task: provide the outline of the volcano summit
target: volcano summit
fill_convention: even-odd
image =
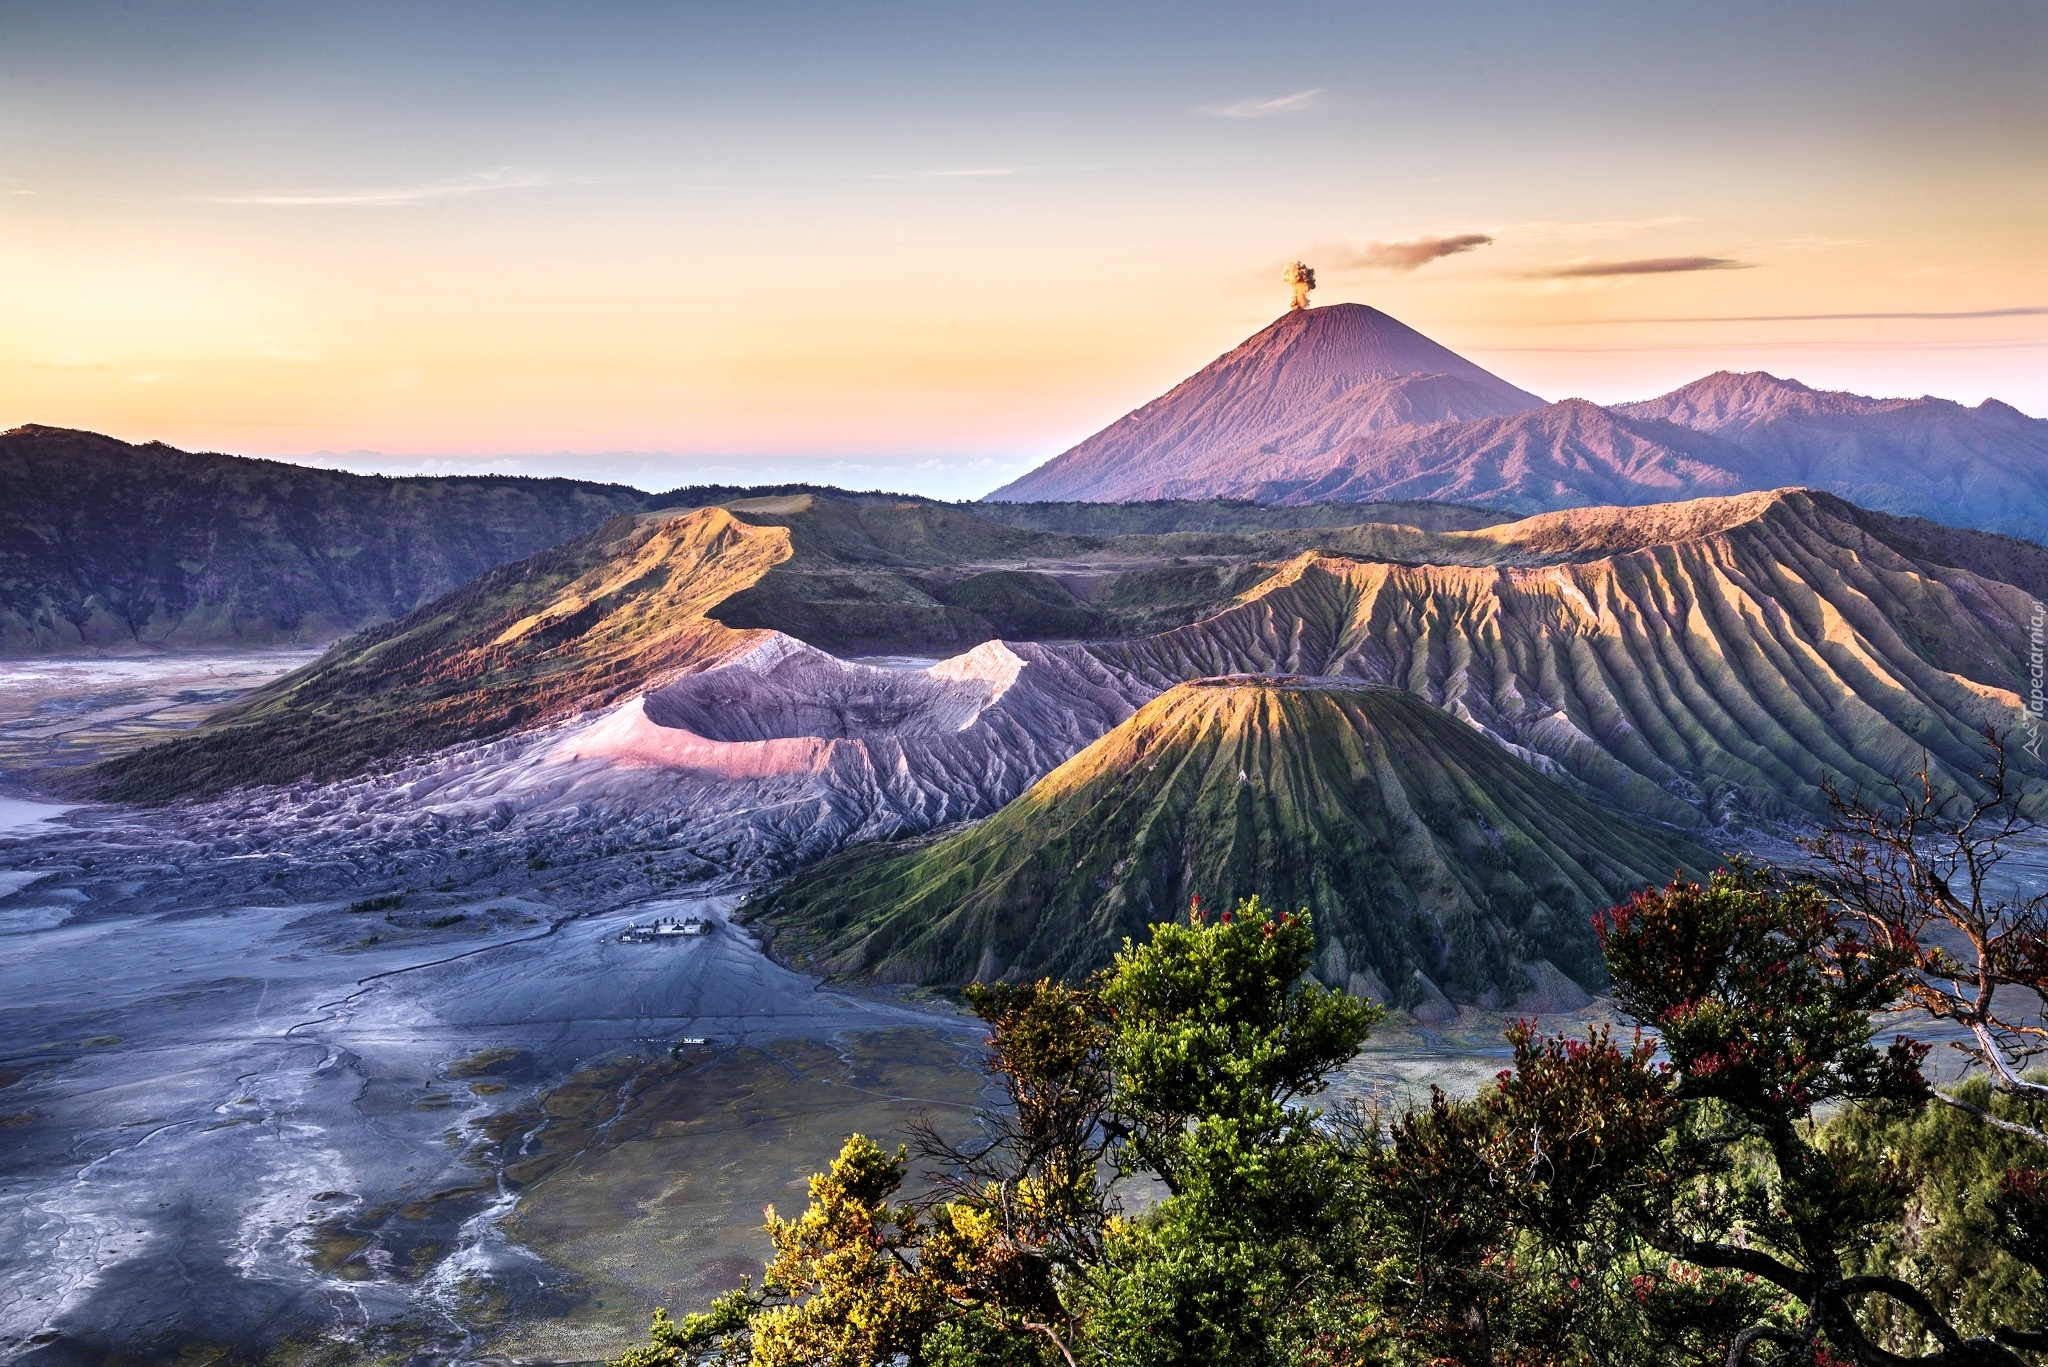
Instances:
[[[1320,456],[1351,439],[1390,428],[1503,416],[1542,406],[1539,400],[1376,309],[1353,303],[1322,308],[1293,310],[1170,391],[1049,462],[990,495],[989,501],[1123,500],[1213,496],[1210,492],[1274,456]]]
[[[1993,399],[1973,407],[1940,398],[1882,399],[1822,391],[1768,374],[1717,372],[1653,400],[1604,407],[1579,398],[1546,403],[1373,308],[1340,304],[1291,312],[1154,401],[987,497],[990,501],[1238,498],[1279,505],[1335,500],[1436,500],[1489,506],[1526,514],[1606,504],[1643,505],[1799,486],[1832,492],[1869,508],[2048,541],[2048,423]]]

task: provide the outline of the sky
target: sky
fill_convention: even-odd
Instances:
[[[969,497],[999,485],[1150,399],[1279,315],[1294,258],[1318,269],[1317,303],[1370,302],[1538,395],[1643,399],[1717,369],[1759,369],[1861,393],[2003,400],[2048,416],[2048,6],[2037,3],[1598,3],[862,4],[193,3],[0,2],[0,429],[34,421],[177,445],[393,471],[496,469],[625,479],[645,486],[800,479]]]

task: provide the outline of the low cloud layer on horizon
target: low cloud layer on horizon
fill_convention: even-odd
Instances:
[[[1831,321],[1943,321],[2048,316],[2048,306],[2018,306],[1964,311],[1889,311],[1781,314],[1678,316],[1630,318],[1562,319],[1557,322],[1575,324],[1614,324],[1618,323],[1667,324],[1790,322]]]

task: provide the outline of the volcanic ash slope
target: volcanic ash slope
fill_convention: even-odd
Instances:
[[[1032,781],[1129,715],[1150,691],[1079,658],[1033,644],[992,642],[923,670],[890,670],[839,660],[784,635],[773,635],[720,668],[692,674],[569,728],[550,744],[463,787],[466,800],[510,798],[516,811],[604,810],[632,820],[655,812],[722,872],[778,873],[850,843],[912,834],[986,815],[1021,793]]]
[[[148,802],[214,794],[241,786],[349,776],[396,757],[482,740],[603,707],[674,676],[730,658],[766,634],[731,630],[705,614],[791,555],[787,531],[742,523],[721,509],[691,515],[653,514],[613,519],[588,535],[484,575],[394,623],[356,634],[310,666],[267,685],[210,719],[206,729],[106,764],[100,774],[104,797]]]
[[[851,843],[900,837],[986,815],[1127,716],[1153,692],[1081,656],[1033,644],[992,642],[923,670],[890,670],[838,659],[784,635],[763,632],[714,665],[558,723],[479,744],[450,746],[389,769],[333,781],[238,789],[170,814],[195,857],[242,858],[264,851],[292,850],[299,875],[346,882],[374,874],[412,885],[496,877],[535,857],[554,870],[629,855],[694,882],[747,881],[782,875]]]
[[[1299,459],[1319,455],[1372,432],[1509,415],[1540,406],[1541,401],[1374,308],[1341,304],[1283,316],[1161,397],[987,497],[993,501],[1082,499],[1104,501],[1212,496],[1227,484],[1235,494],[1249,471],[1263,472],[1276,453]]]
[[[276,681],[210,719],[206,729],[108,765],[99,773],[104,797],[144,802],[213,795],[237,786],[346,778],[390,762],[586,715],[735,658],[782,632],[830,649],[951,655],[999,636],[1031,635],[1031,622],[1068,637],[1098,616],[1051,576],[1018,571],[1033,559],[1098,549],[1099,541],[1008,528],[941,505],[792,496],[619,518],[560,546],[492,571],[399,620],[352,637],[313,666]],[[1227,571],[1197,566],[1176,573],[1206,596],[1228,600]],[[1119,562],[1167,564],[1171,552],[1110,557]]]
[[[1716,860],[1704,847],[1634,824],[1519,761],[1457,719],[1407,693],[1300,679],[1238,677],[1190,682],[1167,691],[982,824],[915,849],[866,847],[826,862],[760,903],[772,922],[791,928],[785,943],[828,971],[931,984],[1050,975],[1077,978],[1106,963],[1122,940],[1180,912],[1196,894],[1218,909],[1255,893],[1282,909],[1308,908],[1316,918],[1320,975],[1333,985],[1427,1010],[1449,997],[1489,1005],[1555,1006],[1581,999],[1556,972],[1593,986],[1601,979],[1589,914],[1681,869],[1698,873]]]

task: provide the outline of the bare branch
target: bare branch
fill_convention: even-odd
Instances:
[[[2019,841],[2037,829],[2009,770],[2003,736],[1986,732],[1987,757],[1974,790],[1939,790],[1926,759],[1909,782],[1892,781],[1884,801],[1824,780],[1831,816],[1826,829],[1804,842],[1830,895],[1864,926],[1872,944],[1907,956],[1907,1000],[1931,1017],[1961,1026],[1970,1037],[1956,1048],[1992,1074],[1995,1086],[2006,1093],[2048,1096],[2048,1088],[2023,1076],[2029,1061],[2048,1052],[2048,1025],[2031,1018],[2026,1005],[2048,993],[2048,893],[2025,897],[2000,893],[1998,869]]]
[[[1935,1089],[1931,1094],[1935,1100],[1954,1108],[1968,1113],[1985,1125],[2007,1132],[2041,1145],[2048,1146],[2048,1132],[2026,1126],[2000,1118],[1983,1108],[1974,1105],[1951,1094]]]

